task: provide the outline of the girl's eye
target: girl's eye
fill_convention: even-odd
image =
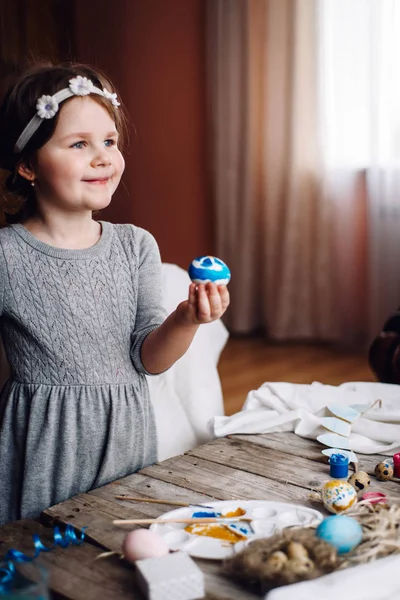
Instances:
[[[84,148],[85,143],[84,141],[80,141],[75,143],[70,147],[80,149]]]
[[[104,143],[106,147],[111,147],[115,145],[117,144],[115,143],[117,143],[115,139],[106,139]]]

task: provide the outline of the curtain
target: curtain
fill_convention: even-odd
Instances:
[[[330,206],[326,200],[317,175],[321,169],[318,145],[317,125],[315,0],[251,0],[247,2],[231,2],[227,0],[211,0],[208,5],[209,91],[213,142],[211,151],[218,253],[231,267],[233,277],[230,285],[232,301],[226,325],[234,332],[243,333],[262,328],[274,339],[330,337],[335,335],[335,318],[329,286],[333,276],[331,267]]]
[[[207,21],[208,73],[211,142],[210,151],[218,253],[232,268],[231,294],[232,300],[227,323],[232,332],[243,333],[261,328],[272,340],[313,339],[363,344],[396,296],[399,280],[393,269],[398,257],[389,243],[388,228],[394,232],[393,205],[398,179],[387,161],[393,139],[394,109],[389,112],[384,88],[394,76],[394,62],[399,54],[395,44],[394,0],[278,0],[249,0],[245,2],[209,0]],[[376,220],[376,212],[382,213],[382,199],[391,196],[391,216],[384,225]],[[398,89],[395,85],[391,101],[392,110],[396,105]],[[381,291],[384,276],[387,288],[383,302]],[[393,33],[391,44],[386,36],[389,27]]]
[[[398,273],[400,261],[400,110],[400,6],[398,0],[349,0],[345,3],[323,0],[318,14],[320,59],[319,70],[324,160],[324,171],[329,176],[330,188],[336,191],[337,201],[336,211],[344,213],[348,210],[339,186],[350,185],[356,180],[362,180],[366,202],[367,273],[368,282],[367,293],[368,303],[365,328],[369,338],[378,332],[384,320],[400,303],[400,277]]]

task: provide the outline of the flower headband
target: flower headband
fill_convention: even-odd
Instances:
[[[48,119],[53,118],[59,109],[59,104],[68,98],[75,96],[85,96],[92,93],[97,94],[111,101],[112,105],[118,108],[119,104],[116,93],[111,93],[105,88],[102,90],[94,85],[90,79],[81,76],[77,76],[69,81],[69,87],[56,92],[53,96],[44,95],[39,98],[36,105],[37,112],[29,122],[17,140],[14,147],[14,153],[21,153],[33,135],[40,126],[44,119]]]

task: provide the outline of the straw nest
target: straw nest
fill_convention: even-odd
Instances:
[[[388,504],[372,504],[367,501],[359,502],[348,515],[356,519],[362,527],[363,533],[363,538],[361,543],[349,555],[344,555],[344,559],[341,568],[369,562],[376,559],[381,558],[400,552],[400,539],[399,535],[400,517],[400,500],[393,498],[387,498]]]
[[[315,530],[310,528],[290,528],[269,538],[255,540],[243,550],[225,561],[223,569],[226,574],[258,592],[264,593],[272,588],[314,578],[330,572],[338,568],[340,561],[333,546],[315,537]]]
[[[225,561],[222,568],[225,574],[241,582],[246,586],[263,594],[273,588],[315,578],[333,571],[368,562],[400,552],[400,500],[388,498],[388,504],[372,504],[367,501],[359,502],[346,516],[355,518],[362,526],[363,534],[362,542],[350,553],[338,556],[335,548],[326,542],[316,537],[314,527],[298,528],[289,528],[270,538],[254,540],[243,550]]]

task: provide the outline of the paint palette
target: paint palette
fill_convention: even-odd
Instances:
[[[262,501],[255,500],[249,501],[233,500],[229,501],[208,502],[209,509],[199,507],[196,511],[191,507],[177,509],[163,514],[160,518],[172,520],[171,524],[163,523],[151,525],[150,529],[163,537],[170,549],[184,551],[193,557],[220,560],[230,556],[255,539],[269,537],[281,531],[287,527],[315,525],[322,521],[323,516],[319,511],[309,508],[284,502]],[[187,519],[206,516],[227,518],[223,522],[187,524],[183,523],[173,523],[174,519]],[[214,537],[221,534],[224,538]]]

